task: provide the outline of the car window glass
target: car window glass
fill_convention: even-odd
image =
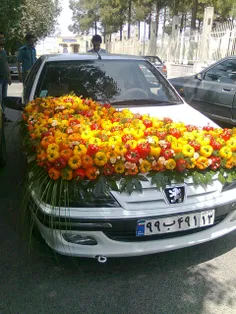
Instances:
[[[204,80],[208,81],[212,81],[220,83],[223,83],[236,84],[236,60],[230,59],[232,60],[227,60],[220,63],[215,66],[205,73]]]
[[[24,86],[24,101],[28,102],[27,101],[29,100],[30,94],[35,78],[40,67],[43,61],[42,57],[35,62],[26,78],[26,80]]]
[[[146,58],[152,63],[158,64],[161,65],[162,63],[160,59],[157,57],[153,57],[151,56]]]
[[[129,99],[155,99],[159,101],[177,102],[181,101],[178,96],[155,68],[146,61],[132,60],[101,60],[83,61],[69,61],[47,62],[41,75],[36,91],[35,97],[55,96],[58,97],[70,93],[74,93],[79,96],[88,97],[101,101],[123,101]]]

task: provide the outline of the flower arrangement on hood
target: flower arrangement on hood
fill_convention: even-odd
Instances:
[[[29,148],[33,149],[35,161],[39,167],[43,168],[50,178],[55,181],[61,179],[69,181],[74,180],[80,181],[84,180],[95,181],[101,176],[123,178],[143,178],[149,175],[173,173],[176,177],[183,175],[208,172],[212,173],[234,171],[236,164],[236,129],[230,129],[214,128],[208,125],[202,128],[192,125],[187,125],[181,122],[175,122],[168,118],[161,119],[147,115],[134,114],[128,109],[119,110],[109,104],[100,104],[90,99],[85,99],[72,95],[67,95],[59,98],[49,97],[45,98],[38,98],[28,103],[24,109],[22,116],[26,130],[27,144]]]

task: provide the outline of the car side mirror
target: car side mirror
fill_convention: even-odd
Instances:
[[[203,80],[203,73],[198,73],[196,76],[197,79],[201,81]]]
[[[22,109],[23,111],[24,105],[22,102],[22,98],[20,97],[16,97],[8,96],[4,98],[3,103],[4,101],[4,106],[8,108],[21,111]]]

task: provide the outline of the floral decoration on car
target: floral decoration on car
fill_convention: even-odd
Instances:
[[[36,99],[27,104],[22,115],[23,121],[23,144],[27,149],[28,156],[32,157],[34,167],[41,168],[50,179],[55,181],[60,180],[82,182],[85,189],[85,181],[91,189],[124,191],[132,194],[134,190],[142,192],[142,186],[140,182],[149,180],[159,188],[164,187],[172,180],[183,182],[187,177],[192,177],[195,184],[207,184],[211,182],[213,177],[217,175],[221,183],[230,182],[236,178],[236,129],[230,129],[214,128],[208,125],[202,128],[192,125],[187,125],[181,122],[175,122],[168,118],[161,119],[147,115],[136,114],[127,109],[117,109],[109,104],[100,104],[90,99],[85,99],[72,95],[68,95],[58,98],[49,97]]]

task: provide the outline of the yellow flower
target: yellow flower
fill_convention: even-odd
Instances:
[[[49,151],[49,153],[47,149],[47,158],[49,162],[54,162],[58,157],[59,159],[60,153],[59,155],[59,151]]]
[[[166,168],[166,169],[171,170],[172,170],[176,167],[176,163],[174,159],[170,158],[171,159],[166,160],[164,164]]]
[[[121,144],[122,143],[122,139],[121,136],[115,135],[117,136],[111,136],[109,139],[109,143],[110,145],[114,145]]]
[[[184,156],[189,157],[193,157],[195,151],[193,147],[191,145],[187,144],[185,144],[182,149],[182,152]]]
[[[124,144],[119,144],[117,145],[116,145],[114,149],[115,153],[119,156],[123,156],[127,151],[127,149]]]
[[[137,147],[137,141],[135,140],[128,140],[126,143],[127,147],[131,147],[129,148],[134,149]]]
[[[236,138],[233,138],[232,136],[232,138],[227,141],[226,140],[226,145],[231,148],[231,149],[233,152],[236,151]]]
[[[224,159],[227,160],[231,158],[232,156],[232,151],[230,147],[228,146],[224,146],[226,147],[222,147],[219,152],[220,156]]]
[[[99,146],[101,143],[102,142],[101,139],[94,137],[93,137],[89,139],[88,143],[90,144]]]
[[[73,153],[76,155],[82,155],[86,154],[87,150],[87,147],[85,145],[81,144],[77,145],[74,147],[74,149]]]
[[[177,143],[177,138],[171,135],[167,135],[166,140],[167,138],[167,141],[174,145],[178,144]]]
[[[204,145],[203,147],[202,145],[199,152],[200,154],[201,155],[205,157],[210,157],[213,151],[213,150],[212,146],[208,145]]]
[[[94,163],[98,166],[104,166],[107,162],[107,158],[105,153],[101,152],[97,152],[95,155],[94,159]]]
[[[150,146],[150,156],[157,157],[161,156],[160,155],[161,149],[160,147],[156,147]]]
[[[59,145],[54,143],[50,144],[49,144],[47,149],[47,153],[55,152],[59,151]]]
[[[114,165],[114,170],[115,172],[120,174],[124,173],[125,169],[125,166],[123,162],[119,161]]]
[[[139,168],[142,173],[146,173],[150,171],[151,167],[151,163],[148,161],[147,160],[143,160]]]

